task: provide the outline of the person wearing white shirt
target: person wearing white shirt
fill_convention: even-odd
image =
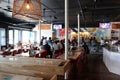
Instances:
[[[59,49],[63,49],[63,47],[60,41],[59,40],[57,44]]]
[[[54,51],[59,49],[58,44],[57,46],[57,42],[56,40],[53,44],[53,49]]]
[[[47,43],[47,38],[46,36],[43,40],[43,44],[41,45],[46,45]]]

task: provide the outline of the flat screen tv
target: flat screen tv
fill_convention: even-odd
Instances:
[[[62,24],[54,24],[53,27],[54,30],[57,30],[62,29]]]
[[[110,23],[100,23],[99,26],[100,28],[109,29],[110,27]]]

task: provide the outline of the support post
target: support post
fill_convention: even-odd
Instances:
[[[68,0],[65,0],[65,60],[67,60],[68,47]]]
[[[79,35],[80,31],[80,20],[79,13],[77,17],[78,19],[78,49],[80,46],[80,33]]]
[[[69,24],[68,19],[68,1],[70,0],[65,0],[65,60],[67,60],[68,48],[68,25],[69,27],[68,22]],[[67,78],[67,73],[65,73],[65,75],[64,79],[66,80]]]
[[[41,42],[41,22],[40,24],[41,20],[39,20],[39,34],[40,44]]]

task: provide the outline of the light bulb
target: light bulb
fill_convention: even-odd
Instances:
[[[28,10],[30,9],[30,5],[28,3],[26,6],[27,11]]]

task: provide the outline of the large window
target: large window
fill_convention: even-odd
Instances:
[[[5,29],[0,28],[0,47],[3,46],[7,45],[6,44],[6,38],[5,33]]]
[[[13,38],[14,40],[13,35],[13,30],[9,30],[9,44],[14,44]]]
[[[18,30],[14,30],[14,44],[17,44],[19,41],[19,35]]]
[[[23,43],[28,43],[29,41],[33,43],[33,41],[34,43],[36,39],[36,35],[35,32],[31,31],[26,31],[28,30],[24,31],[26,30],[17,30],[11,29],[13,30],[9,30],[9,44],[15,44],[19,42],[20,41]]]
[[[0,44],[2,45],[6,45],[6,38],[5,33],[5,29],[0,29]]]
[[[25,43],[29,42],[29,31],[22,31],[22,42]]]
[[[35,32],[30,32],[29,37],[30,42],[32,42],[32,44],[35,40]]]
[[[29,31],[22,31],[22,42],[25,43],[29,42],[29,41],[33,43],[35,40],[35,32]]]

